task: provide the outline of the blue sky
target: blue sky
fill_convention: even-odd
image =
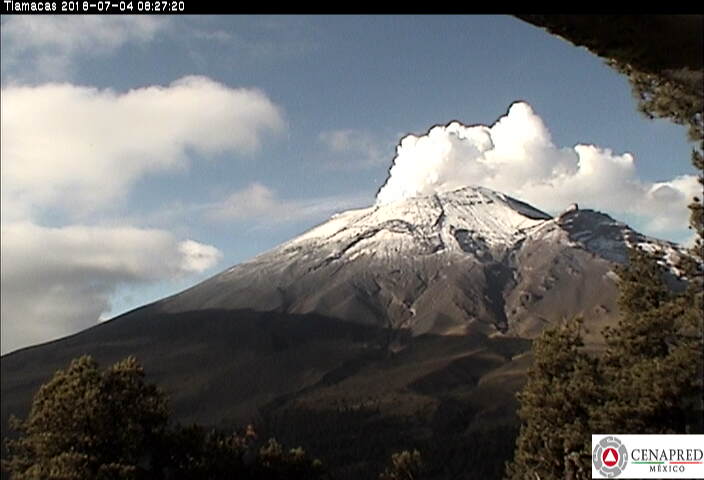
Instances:
[[[523,117],[516,113],[508,138],[529,130],[539,137],[542,173],[495,167],[490,176],[461,176],[468,182],[488,183],[554,214],[573,201],[605,211],[645,233],[678,242],[689,239],[683,205],[694,188],[685,130],[664,121],[645,120],[636,110],[627,81],[588,52],[509,16],[390,16],[36,17],[8,16],[2,17],[2,353],[80,330],[106,318],[177,291],[286,240],[323,221],[336,211],[370,205],[386,180],[400,140],[406,134],[424,135],[431,126],[457,120],[463,123],[493,125],[519,99],[532,107]],[[415,181],[417,164],[407,161],[398,182]],[[571,171],[570,162],[584,164],[593,156],[592,170]],[[448,176],[463,158],[444,163]],[[561,165],[572,173],[568,180],[556,173]],[[597,150],[574,149],[576,144],[597,145]]]

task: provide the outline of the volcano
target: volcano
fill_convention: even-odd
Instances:
[[[143,363],[151,381],[159,383],[169,394],[178,420],[230,427],[254,422],[284,441],[299,443],[344,468],[350,477],[365,470],[361,463],[386,458],[388,448],[420,445],[440,462],[440,479],[465,470],[468,456],[452,454],[453,450],[472,449],[488,455],[512,450],[515,431],[515,394],[525,380],[531,341],[546,325],[582,314],[591,333],[588,342],[598,342],[599,328],[614,322],[618,314],[615,266],[626,262],[629,246],[659,252],[676,277],[676,260],[684,251],[674,244],[644,236],[605,214],[573,205],[556,218],[507,195],[481,187],[467,187],[343,212],[296,238],[186,290],[66,338],[11,353],[2,358],[2,412],[4,437],[9,414],[25,416],[35,390],[78,355],[91,354],[104,365],[133,354]],[[489,462],[484,472],[488,479],[503,468],[501,453],[495,465]],[[348,450],[357,441],[354,455]]]
[[[313,313],[415,336],[424,334],[461,335],[473,333],[534,335],[549,318],[586,314],[597,318],[614,311],[613,263],[625,263],[629,246],[663,250],[667,262],[678,254],[675,245],[645,237],[607,215],[573,206],[556,218],[509,196],[481,187],[467,187],[433,195],[413,198],[340,213],[327,222],[243,264],[237,265],[186,291],[157,303],[160,312],[179,313],[208,309],[247,309],[295,314]]]

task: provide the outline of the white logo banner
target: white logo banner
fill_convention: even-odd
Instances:
[[[704,479],[704,435],[636,435],[602,434],[592,436],[592,479],[610,478],[636,479]]]

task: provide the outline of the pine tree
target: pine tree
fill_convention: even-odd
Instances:
[[[311,480],[322,477],[324,471],[323,466],[321,461],[317,459],[312,459],[301,447],[286,449],[275,439],[269,439],[267,443],[259,449],[257,461],[254,467],[252,479],[281,480]]]
[[[513,480],[535,479],[546,480],[570,480],[590,477],[590,444],[584,439],[590,439],[590,417],[593,406],[599,402],[601,388],[594,359],[584,353],[581,331],[583,320],[575,319],[553,328],[546,328],[534,342],[533,349],[534,360],[529,372],[527,384],[518,396],[521,405],[518,413],[522,423],[514,459],[507,467],[507,478]]]
[[[2,461],[2,468],[10,473],[13,480],[218,480],[226,478],[238,478],[254,480],[311,480],[322,477],[325,472],[320,461],[311,457],[301,448],[286,449],[273,439],[260,448],[254,428],[249,425],[243,434],[219,432],[196,425],[186,427],[169,425],[169,410],[165,395],[154,385],[146,383],[144,370],[134,357],[129,357],[102,371],[90,356],[84,356],[72,361],[67,369],[57,371],[53,378],[41,387],[35,396],[27,420],[12,419],[13,426],[20,433],[19,438],[6,440],[8,459]]]
[[[617,326],[605,329],[606,353],[590,361],[580,350],[578,341],[572,335],[562,336],[549,329],[534,345],[535,362],[528,383],[520,396],[522,425],[513,462],[507,468],[508,478],[589,478],[585,471],[566,470],[565,456],[545,438],[551,425],[558,439],[562,438],[562,430],[576,419],[555,407],[550,387],[558,388],[558,397],[581,403],[579,422],[587,424],[587,429],[576,430],[574,444],[589,445],[589,432],[634,433],[683,433],[704,431],[704,388],[702,382],[704,375],[704,278],[702,261],[704,257],[704,194],[692,199],[690,206],[690,226],[696,236],[690,254],[680,260],[678,267],[687,283],[685,291],[674,292],[665,280],[667,274],[661,265],[659,255],[633,249],[628,266],[619,270],[621,318]],[[601,24],[601,37],[582,25],[579,19],[568,17],[564,19],[537,16],[529,20],[546,26],[579,44],[585,44],[607,58],[609,65],[628,76],[640,111],[650,118],[665,118],[687,127],[689,139],[697,143],[692,155],[692,164],[700,171],[699,182],[704,189],[704,77],[700,56],[694,69],[681,65],[677,68],[664,64],[669,56],[649,55],[649,51],[607,22]],[[544,368],[544,364],[557,366],[560,358],[566,361],[560,381],[585,387],[572,390],[583,394],[580,398],[564,395],[562,387],[549,383],[557,373]],[[575,368],[575,362],[581,363],[586,368]],[[575,355],[575,360],[569,360],[568,351]],[[576,451],[572,458],[580,458]]]
[[[594,411],[592,421],[595,431],[638,434],[657,433],[683,433],[701,429],[701,411],[697,412],[696,398],[701,397],[701,357],[702,347],[700,315],[692,303],[697,301],[697,295],[691,286],[684,292],[676,293],[667,285],[665,268],[658,263],[658,255],[633,249],[628,267],[620,268],[620,309],[622,316],[617,326],[605,329],[606,351],[600,362],[601,375],[605,382],[604,405]]]
[[[391,454],[390,465],[378,476],[379,480],[417,480],[421,478],[423,467],[423,463],[421,455],[418,450],[409,451],[405,450]]]
[[[91,357],[84,356],[72,361],[67,370],[59,370],[49,382],[43,385],[35,396],[27,419],[23,421],[15,418],[10,421],[20,435],[18,439],[5,441],[10,458],[3,460],[3,468],[11,473],[13,480],[66,480],[155,478],[158,448],[167,424],[169,412],[165,396],[154,386],[145,382],[143,369],[132,356],[102,371]]]
[[[671,432],[704,431],[704,389],[702,379],[704,375],[704,263],[704,70],[691,68],[671,69],[663,68],[639,69],[623,59],[611,59],[608,64],[628,76],[640,111],[650,118],[663,118],[686,127],[689,139],[696,143],[690,160],[699,173],[698,181],[702,188],[702,195],[694,197],[689,205],[690,227],[694,234],[694,241],[688,255],[680,260],[678,267],[688,283],[686,290],[676,295],[669,292],[662,280],[664,273],[658,262],[660,257],[634,251],[628,268],[621,271],[621,295],[620,304],[624,317],[617,331],[607,331],[609,347],[605,364],[605,372],[615,386],[621,385],[620,409],[605,409],[616,424],[643,433],[643,429],[654,432]],[[649,305],[638,295],[647,288],[659,290],[661,299]],[[641,397],[629,403],[626,397],[630,394]]]

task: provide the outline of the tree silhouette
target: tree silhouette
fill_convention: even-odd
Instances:
[[[67,369],[58,371],[50,381],[42,386],[34,398],[27,420],[11,419],[11,425],[21,434],[18,439],[5,441],[9,456],[2,466],[17,480],[88,479],[119,479],[154,478],[159,461],[157,453],[167,425],[169,412],[165,395],[155,386],[145,382],[143,369],[134,357],[127,358],[102,371],[91,357],[84,356],[72,361]]]
[[[590,478],[589,466],[590,431],[637,434],[702,432],[704,405],[703,385],[704,287],[702,264],[704,257],[704,196],[693,198],[690,206],[690,227],[696,236],[689,255],[681,258],[677,267],[688,286],[682,291],[676,291],[666,281],[668,274],[663,267],[661,254],[632,249],[627,267],[619,269],[620,306],[621,318],[617,325],[604,330],[606,352],[591,359],[582,351],[580,336],[562,335],[555,330],[546,330],[534,345],[535,361],[528,382],[520,396],[522,425],[513,462],[507,465],[507,479],[536,478],[541,479]],[[628,77],[640,111],[650,118],[664,118],[686,127],[689,139],[695,142],[691,161],[700,173],[699,182],[704,188],[704,75],[701,37],[702,17],[664,16],[603,16],[595,17],[523,15],[524,20],[544,27],[578,45],[583,45],[607,60],[607,64]],[[561,441],[563,429],[575,422],[588,428],[575,430],[573,451],[559,449],[554,443]],[[556,394],[565,401],[573,402],[581,407],[577,412],[551,408]],[[662,26],[656,36],[664,41],[652,42],[650,24]],[[543,365],[557,365],[560,360],[564,362],[564,372],[550,371]],[[555,440],[550,440],[549,426],[555,427]],[[568,468],[570,455],[577,468]]]
[[[247,480],[313,480],[324,475],[322,463],[310,457],[302,448],[287,449],[272,439],[260,447],[253,426],[248,426],[243,434],[222,432],[195,425],[190,426],[170,425],[167,398],[155,385],[145,382],[145,371],[134,357],[129,357],[102,371],[90,356],[84,356],[72,361],[67,369],[57,371],[53,378],[39,389],[33,400],[27,420],[11,419],[12,427],[20,433],[19,438],[6,440],[8,459],[2,462],[3,469],[10,473],[13,480],[217,480],[225,478],[239,478]]]
[[[582,319],[573,319],[558,326],[546,328],[535,341],[533,348],[534,360],[530,370],[527,384],[519,394],[520,408],[518,413],[522,423],[514,459],[507,467],[507,478],[512,480],[539,479],[562,479],[589,478],[591,473],[590,465],[591,451],[584,439],[590,438],[590,417],[593,406],[598,403],[602,392],[595,360],[584,352],[581,331]]]

